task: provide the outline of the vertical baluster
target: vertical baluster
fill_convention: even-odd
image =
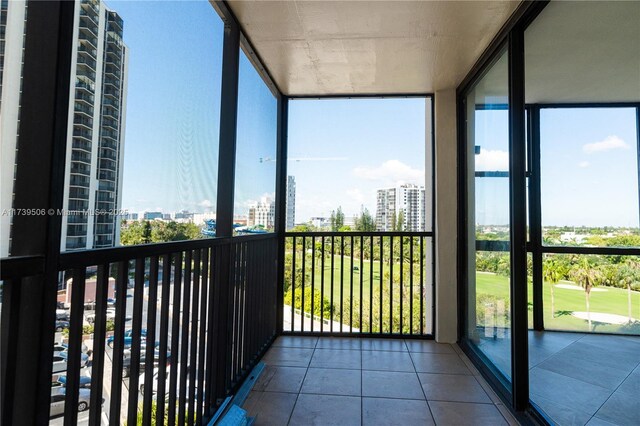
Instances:
[[[114,327],[114,339],[112,357],[112,371],[111,386],[109,420],[110,425],[115,426],[120,425],[121,421],[121,400],[124,339],[126,308],[126,302],[129,266],[128,261],[118,262],[118,270],[116,280],[116,315]]]
[[[384,238],[382,235],[379,237],[380,245],[380,254],[379,265],[380,263],[379,272],[379,292],[380,296],[379,307],[379,333],[383,333],[383,256],[384,252],[383,247],[383,242]]]
[[[219,283],[215,279],[219,262],[218,251],[218,247],[212,246],[210,253],[210,259],[208,309],[206,341],[206,364],[207,368],[205,372],[205,390],[204,401],[205,409],[208,410],[215,405],[214,382],[217,378],[214,360],[215,358],[214,353],[217,349],[214,332],[215,316],[218,312],[214,309],[215,303],[215,290],[219,288]],[[210,415],[209,411],[206,411],[207,416]]]
[[[388,332],[393,334],[393,272],[394,260],[395,260],[393,244],[394,242],[394,235],[391,235],[390,240],[390,254],[389,258],[390,266],[390,271],[389,294],[389,305],[390,309],[389,316],[390,321],[389,326]]]
[[[150,259],[150,264],[147,317],[146,334],[145,370],[144,373],[145,376],[143,402],[143,423],[147,422],[151,423],[153,388],[153,379],[155,355],[156,323],[157,299],[158,275],[158,257],[153,255]]]
[[[404,314],[403,307],[403,301],[404,285],[403,276],[404,264],[403,260],[404,252],[404,237],[400,235],[400,257],[399,261],[400,273],[399,299],[400,305],[400,309],[399,330],[400,334],[403,334],[403,318]]]
[[[179,348],[180,344],[180,322],[181,300],[182,277],[183,267],[183,253],[179,252],[174,255],[174,282],[172,319],[171,330],[172,328],[171,336],[172,340],[171,347],[171,362],[169,378],[168,426],[173,426],[176,420],[177,398],[179,372],[180,362],[179,364],[180,354]]]
[[[424,335],[424,281],[423,277],[424,271],[424,253],[423,249],[424,237],[420,237],[420,264],[419,262],[420,268],[420,333]]]
[[[196,389],[196,371],[198,340],[198,324],[200,285],[201,261],[201,250],[195,249],[193,256],[193,261],[194,265],[193,270],[192,300],[191,304],[190,340],[190,355],[188,369],[188,401],[187,424],[193,424],[195,413],[194,405]]]
[[[294,323],[295,319],[295,293],[296,271],[295,265],[296,255],[296,238],[297,237],[293,236],[292,241],[292,285],[291,289],[292,293],[291,304],[291,331],[293,332],[295,329]]]
[[[360,286],[359,293],[360,291],[359,298],[360,303],[359,316],[359,328],[361,334],[364,328],[363,323],[363,311],[364,307],[363,290],[363,277],[364,273],[363,264],[364,240],[362,234],[360,237]]]
[[[65,396],[64,425],[77,425],[77,410],[79,398],[79,383],[81,363],[82,347],[82,336],[85,290],[86,268],[72,269],[72,283],[71,306],[68,355],[67,362],[67,379]]]
[[[200,312],[198,320],[199,331],[198,344],[198,373],[197,382],[196,424],[202,424],[204,401],[204,379],[205,369],[211,368],[205,362],[206,334],[208,298],[209,270],[209,248],[202,249],[202,269],[201,274],[202,280],[200,302]]]
[[[344,236],[341,236],[340,251],[340,332],[343,333],[343,325],[344,321],[343,316],[343,302],[344,284],[345,286],[344,279]]]
[[[162,286],[160,316],[160,326],[159,337],[160,343],[158,361],[157,396],[158,403],[156,409],[156,424],[163,423],[165,415],[166,376],[166,372],[169,332],[169,301],[171,285],[171,255],[167,254],[162,256]],[[145,377],[145,384],[147,380]]]
[[[369,279],[370,277],[369,284],[369,333],[373,333],[373,291],[374,281],[373,283],[374,258],[373,254],[374,248],[373,239],[373,235],[371,235],[369,244],[370,246],[369,270],[370,274]]]
[[[315,236],[312,236],[312,258],[311,281],[311,299],[310,303],[311,307],[310,313],[311,317],[310,325],[311,323],[311,332],[314,333],[314,319],[315,307],[314,300],[315,296],[314,291],[315,293],[315,264],[316,260],[315,247]]]
[[[103,381],[105,354],[106,324],[106,314],[109,280],[109,264],[98,265],[96,289],[96,296],[95,317],[93,341],[93,356],[91,376],[91,384],[90,405],[89,424],[92,426],[98,426],[101,424]]]
[[[320,298],[320,331],[323,332],[324,330],[324,284],[325,272],[324,268],[325,258],[325,243],[326,239],[323,235],[321,238],[322,243],[321,244],[321,286],[320,293],[321,291]]]
[[[330,264],[331,268],[330,275],[330,319],[329,317],[330,325],[330,332],[333,333],[334,304],[334,266],[335,248],[335,244],[334,237],[332,234],[331,239],[331,260]]]
[[[135,262],[134,289],[131,342],[130,368],[129,387],[127,418],[130,424],[137,422],[138,402],[138,390],[139,378],[141,342],[142,314],[144,290],[145,258],[138,258]]]
[[[302,241],[302,260],[301,264],[302,272],[301,294],[301,332],[304,332],[305,312],[305,298],[304,294],[305,290],[305,279],[306,271],[305,267],[306,249],[306,238],[303,234]]]
[[[413,301],[414,297],[413,282],[413,277],[414,269],[413,265],[414,259],[414,238],[412,235],[410,238],[410,289],[409,293],[410,309],[410,314],[409,318],[410,324],[409,328],[410,330],[410,334],[414,335],[413,320]]]
[[[350,328],[349,332],[353,332],[353,261],[354,241],[353,234],[350,238],[350,315],[349,320]]]
[[[189,297],[191,293],[192,275],[192,251],[188,249],[185,253],[185,264],[182,303],[182,311],[180,337],[181,342],[180,345],[179,383],[178,390],[178,425],[184,425],[186,416],[187,394],[188,356],[189,353],[190,301]]]

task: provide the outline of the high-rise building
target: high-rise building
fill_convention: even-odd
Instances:
[[[121,217],[117,214],[121,204],[122,175],[127,77],[127,51],[123,41],[123,22],[117,13],[110,10],[99,0],[81,0],[75,10],[73,37],[75,41],[72,53],[65,174],[61,245],[62,251],[116,246],[119,242],[120,224]],[[2,142],[2,155],[0,203],[5,211],[13,207],[13,186],[20,117],[20,106],[25,24],[28,8],[25,0],[2,0],[0,10],[0,53],[0,92],[1,96],[0,127]],[[10,254],[11,215],[3,214],[0,220],[0,257]]]
[[[127,81],[127,49],[123,42],[123,21],[117,13],[106,8],[105,4],[99,0],[81,0],[76,10],[74,29],[74,43],[69,112],[69,125],[66,164],[64,207],[67,211],[62,224],[62,250],[73,250],[108,247],[118,245],[121,217],[117,214],[121,204],[125,116]]]
[[[0,157],[1,161],[0,174],[0,205],[3,211],[0,217],[0,257],[5,257],[9,255],[12,217],[8,212],[13,206],[13,187],[15,175],[15,166],[20,116],[20,103],[22,88],[22,72],[25,26],[27,8],[25,0],[0,0],[0,132],[1,148]]]
[[[275,202],[268,198],[264,197],[258,202],[254,203],[249,207],[249,211],[247,223],[247,226],[261,226],[267,229],[273,229],[275,224]]]
[[[406,184],[395,187],[377,190],[376,227],[378,231],[390,231],[394,230],[403,231],[425,231],[425,225],[426,206],[425,201],[425,187],[411,184]]]
[[[288,176],[287,183],[286,192],[287,196],[286,203],[286,230],[292,229],[295,225],[295,217],[296,189],[295,176]]]

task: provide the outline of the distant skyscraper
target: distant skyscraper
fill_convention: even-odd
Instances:
[[[127,52],[122,40],[123,23],[118,14],[107,9],[100,0],[81,0],[75,10],[68,124],[63,208],[67,213],[62,218],[61,251],[115,246],[119,243],[120,218],[117,214],[121,205],[122,174],[127,76]],[[0,202],[4,210],[13,206],[13,186],[19,122],[25,23],[28,18],[28,8],[24,0],[2,0],[0,10],[1,92],[0,124],[2,144],[1,189]],[[7,256],[10,252],[11,216],[3,215],[0,220],[1,247],[0,256]]]
[[[390,231],[395,230],[400,217],[403,217],[402,229],[396,229],[400,231],[425,231],[425,188],[421,186],[406,184],[394,188],[380,189],[377,192],[376,223],[376,227],[378,231]]]
[[[292,229],[295,225],[295,219],[296,197],[296,185],[294,176],[288,176],[287,183],[286,192],[287,196],[286,203],[286,230]]]
[[[273,229],[275,222],[275,201],[265,197],[258,202],[253,204],[249,207],[249,211],[247,223],[247,226],[261,226],[267,229]]]
[[[71,250],[110,247],[118,244],[121,218],[117,213],[121,206],[122,176],[127,78],[127,49],[123,42],[123,21],[117,13],[108,9],[100,0],[81,0],[76,10],[74,25],[74,44],[72,70],[72,88],[69,114],[70,129],[67,148],[64,205],[69,214],[63,217],[62,238],[62,250]]]

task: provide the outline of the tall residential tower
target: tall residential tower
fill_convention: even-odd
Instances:
[[[127,81],[127,49],[123,42],[123,21],[117,13],[108,9],[100,0],[81,0],[75,9],[73,37],[75,41],[73,46],[70,85],[64,196],[61,243],[61,251],[118,246],[120,217],[117,213],[121,205],[124,134]],[[2,140],[2,167],[0,199],[3,211],[13,207],[13,191],[14,169],[18,140],[24,37],[28,8],[24,0],[2,1],[0,19],[3,31],[0,35],[1,59],[1,85],[0,129]],[[4,214],[0,222],[0,256],[8,256],[10,250],[11,224],[11,215]]]
[[[392,188],[378,189],[377,194],[376,221],[376,227],[378,231],[425,231],[426,210],[425,197],[425,187],[411,184],[406,184]]]

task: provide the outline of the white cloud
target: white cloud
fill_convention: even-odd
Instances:
[[[214,204],[213,203],[213,202],[207,199],[205,199],[198,203],[198,206],[205,208],[212,208]]]
[[[578,164],[578,166],[581,168],[586,168],[590,166],[590,163],[587,161],[583,161]]]
[[[509,167],[509,155],[508,151],[496,150],[481,149],[481,153],[475,156],[475,169],[478,171],[508,171]]]
[[[583,147],[584,152],[588,154],[599,152],[603,152],[612,150],[617,149],[628,149],[629,145],[623,140],[617,136],[613,135],[605,138],[604,140],[597,142],[585,144]]]
[[[408,165],[398,160],[389,160],[376,167],[372,167],[362,166],[354,168],[352,172],[354,176],[367,180],[378,181],[383,181],[395,183],[410,183],[423,184],[424,180],[424,170],[415,169]]]

